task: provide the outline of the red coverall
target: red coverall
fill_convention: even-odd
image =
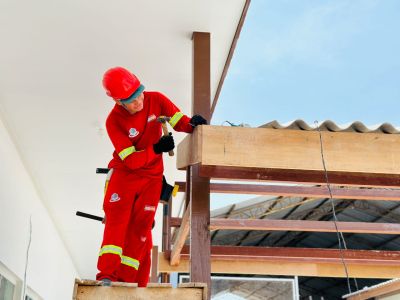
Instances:
[[[193,129],[189,123],[190,119],[185,115],[165,96],[158,92],[144,92],[144,102],[142,110],[132,115],[120,105],[115,105],[108,117],[106,123],[107,132],[115,148],[112,159],[108,166],[110,168],[103,206],[106,218],[103,240],[99,255],[97,280],[107,278],[112,281],[137,282],[137,270],[142,267],[141,263],[148,252],[148,238],[161,193],[163,168],[162,154],[156,154],[153,149],[153,145],[159,141],[162,132],[161,123],[157,122],[157,117],[162,116],[171,117],[170,124],[176,131],[191,133]]]
[[[151,253],[153,244],[152,241],[152,236],[151,231],[150,231],[147,238],[145,247],[146,249],[140,265],[140,267],[137,274],[137,282],[139,287],[146,287],[149,280],[151,267]]]

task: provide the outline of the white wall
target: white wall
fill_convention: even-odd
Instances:
[[[29,219],[32,215],[32,239],[29,254],[27,277],[27,284],[44,299],[71,299],[72,295],[74,279],[78,276],[70,256],[64,246],[46,209],[43,205],[29,175],[26,170],[2,120],[0,119],[0,249],[0,261],[22,280],[24,276],[25,260],[29,236]]]

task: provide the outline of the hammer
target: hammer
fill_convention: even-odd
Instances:
[[[163,131],[163,135],[166,136],[170,135],[169,134],[168,129],[166,123],[167,122],[172,118],[164,116],[159,116],[157,119],[157,121],[161,123]],[[168,152],[169,154],[169,156],[174,156],[174,151],[172,150]]]

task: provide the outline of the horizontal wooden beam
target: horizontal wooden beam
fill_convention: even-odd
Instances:
[[[321,156],[321,151],[319,133],[315,131],[309,131],[278,129],[230,127],[222,126],[202,126],[194,134],[187,136],[178,146],[177,167],[182,170],[189,165],[200,164],[200,176],[225,179],[243,179],[311,183],[325,183],[325,177]],[[375,186],[400,186],[400,135],[392,134],[387,134],[343,132],[322,132],[325,162],[327,167],[329,180],[332,184],[341,184]]]
[[[211,218],[209,230],[249,230],[272,231],[284,231],[319,232],[336,232],[335,222],[331,221],[321,221],[299,220],[282,220],[260,219],[229,219]],[[400,234],[400,224],[392,223],[379,223],[357,222],[336,222],[339,232],[350,233],[384,234]],[[170,227],[179,227],[181,224],[181,218],[171,218]]]
[[[173,246],[172,245],[172,250],[171,254],[170,263],[172,266],[177,265],[179,264],[181,251],[189,234],[190,226],[190,201],[187,207],[183,217],[181,220],[181,225],[180,225],[178,233]]]
[[[259,180],[285,182],[313,184],[326,184],[326,178],[323,171],[298,170],[276,169],[263,169],[254,167],[252,168],[219,166],[206,166],[200,166],[200,175],[204,177],[208,177],[216,179],[220,179],[235,180],[239,179],[244,180]],[[396,174],[360,173],[350,172],[345,173],[343,172],[327,171],[330,184],[375,187],[400,187],[400,175]]]
[[[248,184],[216,183],[210,183],[210,189],[211,193],[242,194],[267,195],[288,197],[292,196],[320,198],[326,198],[330,197],[329,191],[326,186],[296,186],[274,185]],[[331,186],[331,190],[333,198],[340,199],[363,200],[377,200],[400,201],[400,189],[368,188],[343,187]],[[179,186],[179,191],[184,193],[186,184],[185,182],[175,182],[175,184]]]
[[[254,230],[277,231],[296,231],[319,232],[336,232],[335,222],[331,221],[319,221],[297,220],[279,220],[257,219],[211,219],[210,230]],[[400,224],[388,223],[349,222],[336,222],[337,227],[340,232],[349,233],[385,234],[400,234]]]
[[[211,273],[276,275],[299,276],[338,277],[346,277],[346,275],[341,258],[340,250],[334,249],[287,248],[243,247],[212,246],[211,251]],[[400,277],[400,254],[396,251],[376,251],[354,250],[345,250],[343,254],[350,277],[363,278],[391,278]],[[159,272],[188,272],[189,266],[189,258],[186,246],[182,252],[180,265],[174,267],[169,265],[169,253],[161,253],[159,257]]]

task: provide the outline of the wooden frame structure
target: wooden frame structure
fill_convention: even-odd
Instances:
[[[218,273],[288,275],[331,277],[346,277],[341,260],[343,255],[350,277],[371,278],[389,278],[400,277],[400,251],[385,251],[318,249],[237,247],[209,247],[209,240],[205,241],[210,231],[231,229],[244,230],[332,232],[337,231],[334,222],[301,220],[277,220],[209,219],[209,192],[226,193],[261,194],[280,196],[329,197],[329,192],[324,183],[324,171],[322,165],[318,132],[282,129],[244,128],[213,126],[201,126],[191,135],[186,137],[178,147],[177,168],[188,170],[187,183],[178,183],[180,191],[186,190],[187,206],[183,218],[169,218],[168,226],[179,228],[171,250],[164,251],[159,257],[159,272],[195,272],[199,271],[192,265],[210,266],[210,272]],[[344,199],[400,201],[400,135],[339,132],[322,132],[327,168],[333,197]],[[336,225],[341,232],[400,235],[400,225],[384,223],[350,222],[337,222]],[[293,182],[301,186],[285,185],[210,183],[210,178],[241,180],[256,179],[262,181],[276,181]],[[201,272],[192,277],[207,283],[204,267]],[[185,245],[190,230],[190,247]]]
[[[180,191],[186,190],[185,212],[182,219],[171,217],[171,202],[164,211],[163,247],[158,262],[159,271],[165,274],[172,272],[190,272],[190,282],[201,282],[211,286],[210,273],[289,275],[339,277],[346,277],[342,264],[345,260],[350,277],[377,278],[389,278],[400,277],[400,251],[378,251],[319,249],[248,247],[210,247],[210,230],[239,229],[245,230],[335,232],[337,227],[343,232],[379,234],[400,234],[400,225],[396,224],[352,222],[336,222],[283,220],[250,220],[210,219],[210,192],[254,194],[264,194],[280,196],[329,197],[330,193],[326,187],[326,179],[321,157],[321,142],[319,132],[282,129],[250,128],[214,126],[199,126],[179,144],[177,151],[177,169],[186,170],[186,183],[179,183]],[[400,135],[390,134],[343,132],[322,132],[324,153],[329,181],[332,185],[332,196],[342,199],[375,200],[400,200]],[[209,120],[211,115],[210,108],[210,33],[194,32],[193,37],[193,114],[200,114]],[[303,184],[303,186],[247,184],[210,184],[210,178],[218,179],[249,180]],[[171,227],[178,227],[176,238],[171,242]],[[190,245],[184,245],[190,231]],[[163,280],[168,280],[168,276],[164,275]]]

